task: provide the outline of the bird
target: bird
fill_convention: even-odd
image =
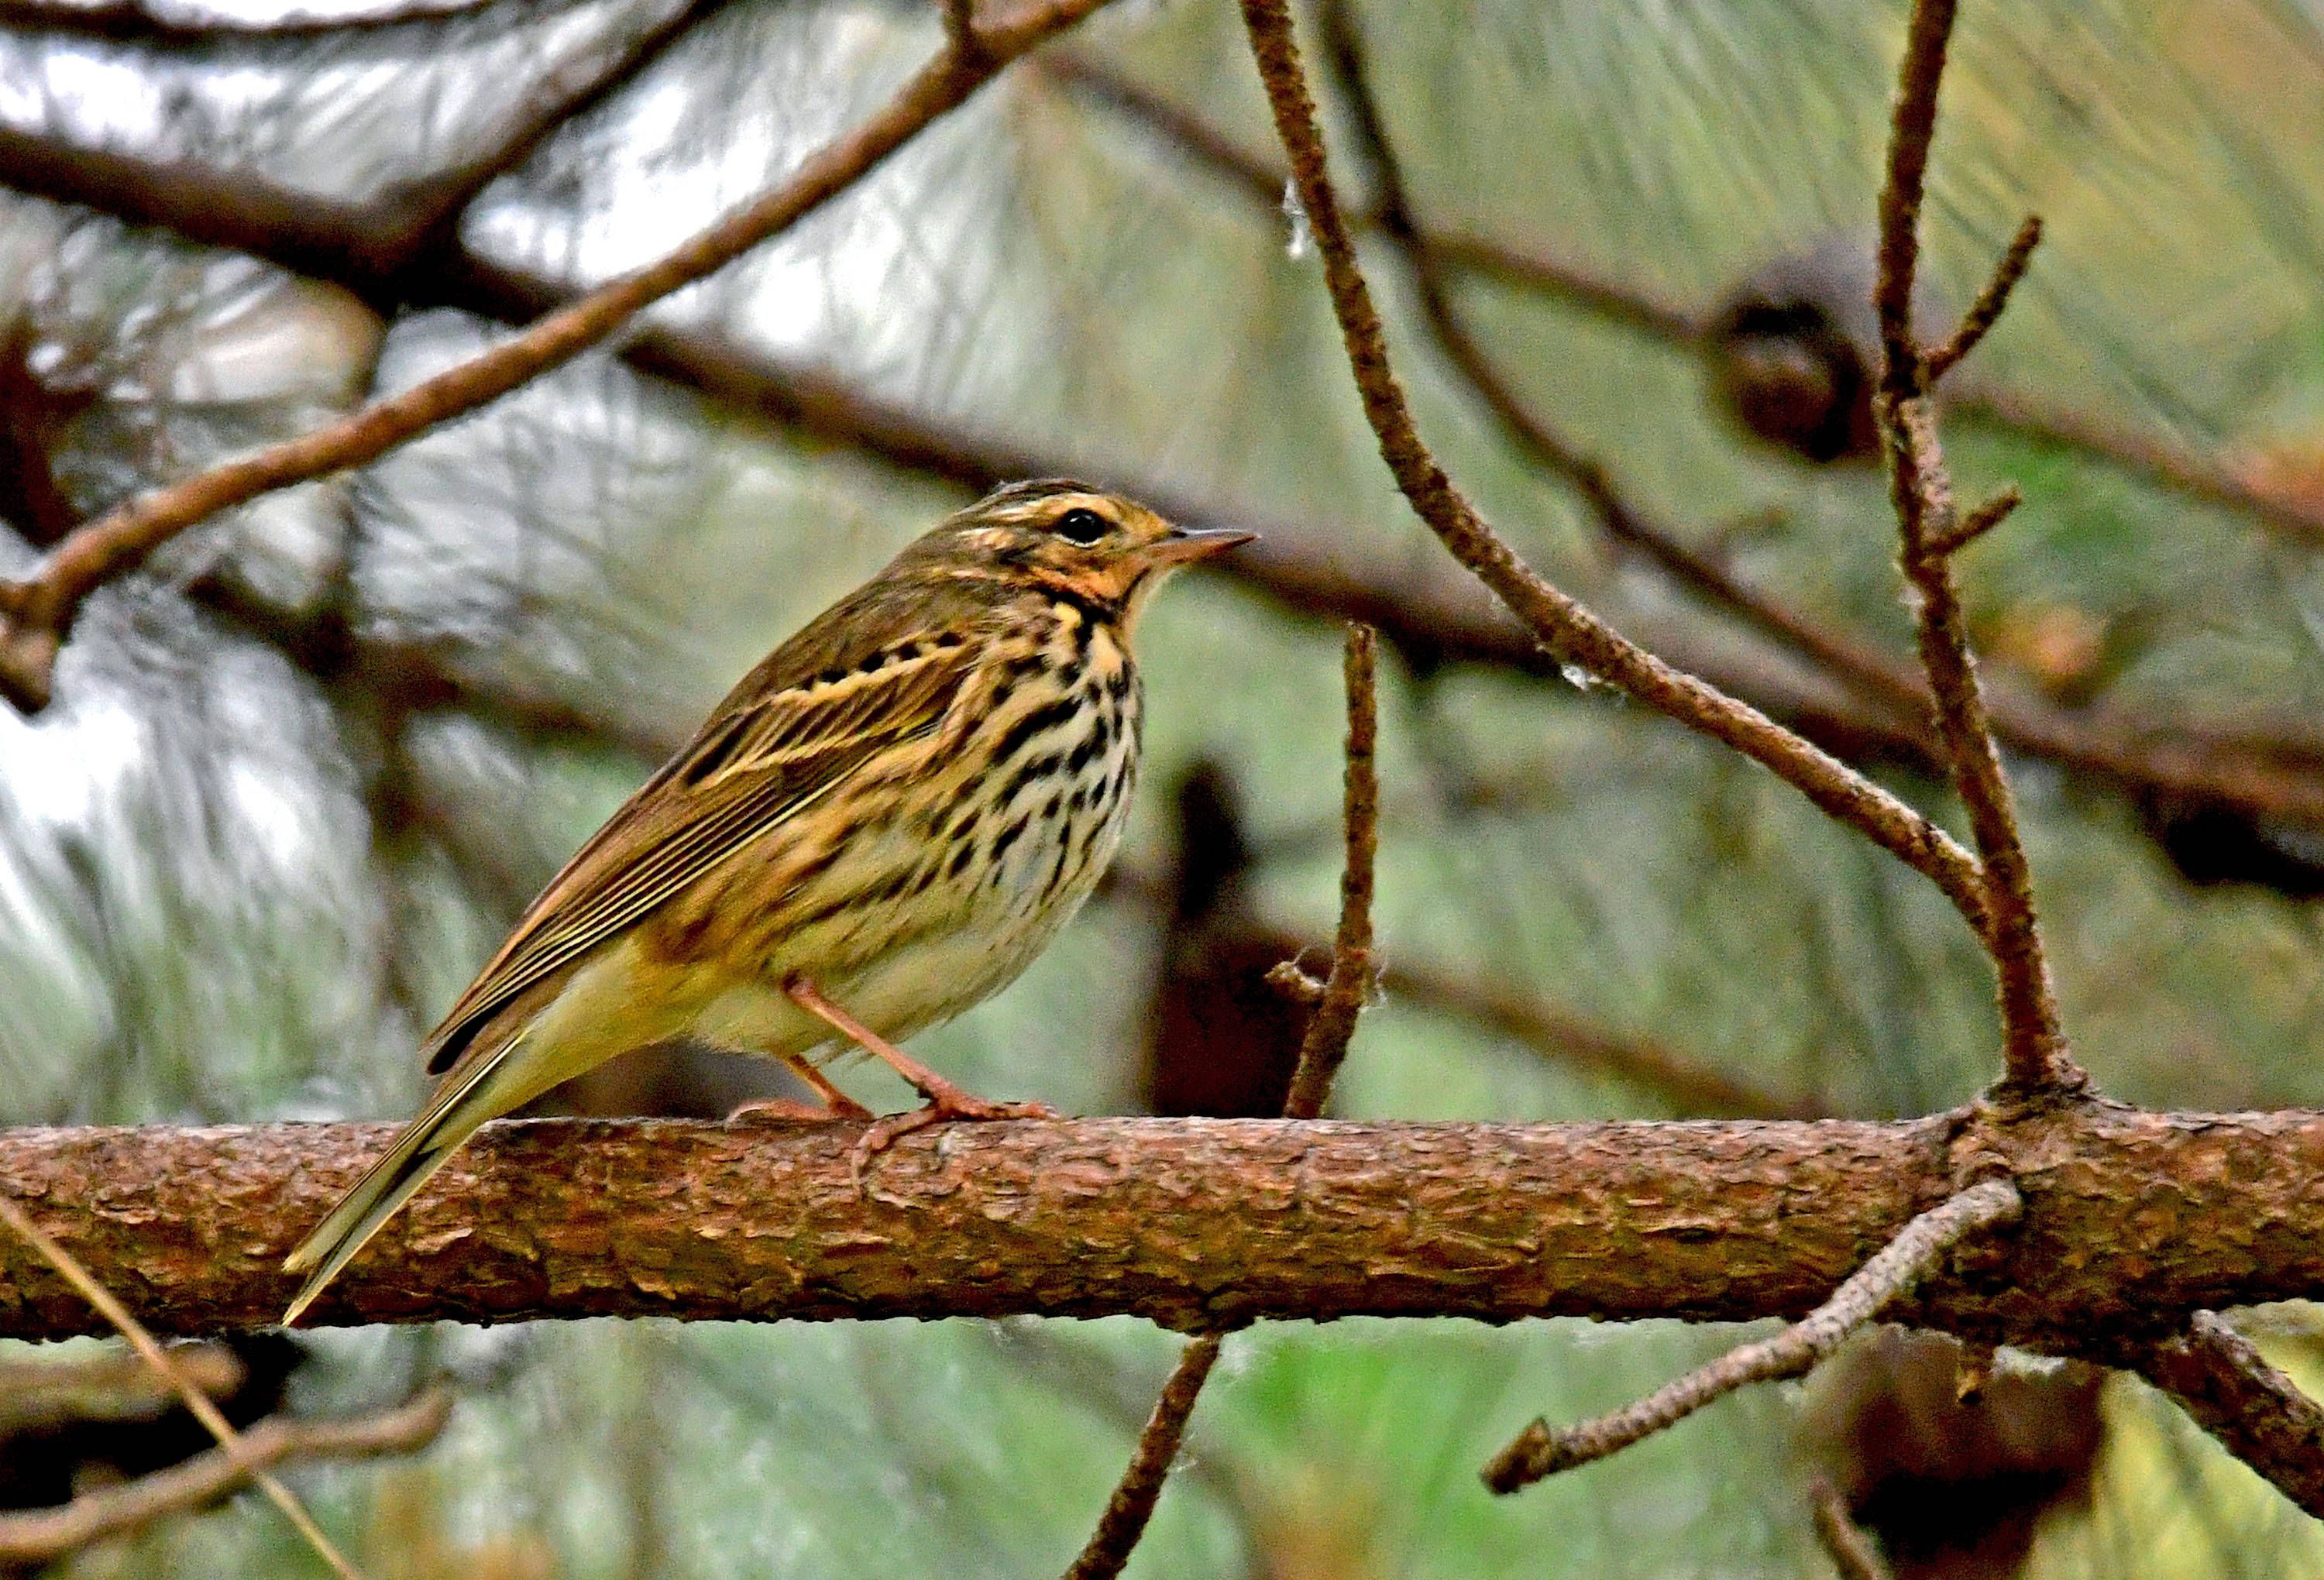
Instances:
[[[1172,573],[1252,538],[1232,528],[1182,528],[1131,500],[1068,478],[1008,483],[937,524],[863,584],[808,622],[739,682],[687,743],[613,815],[541,893],[422,1047],[435,1093],[375,1164],[288,1256],[283,1271],[308,1275],[283,1319],[292,1325],[362,1247],[479,1126],[623,1052],[678,1036],[784,1061],[824,1102],[758,1104],[781,1116],[873,1121],[817,1068],[849,1044],[884,1061],[927,1098],[926,1107],[869,1124],[857,1159],[935,1120],[1049,1116],[1038,1103],[994,1103],[961,1090],[894,1045],[982,1002],[1017,978],[1087,897],[1117,847],[1138,776],[1143,692],[1130,645],[1142,610]]]

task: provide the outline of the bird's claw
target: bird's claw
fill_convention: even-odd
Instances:
[[[872,1159],[904,1136],[935,1124],[950,1121],[981,1122],[1030,1119],[1055,1120],[1061,1116],[1039,1101],[1001,1102],[983,1098],[945,1084],[926,1091],[928,1102],[919,1108],[879,1118],[871,1123],[853,1151],[850,1173],[859,1195],[862,1194],[862,1172]]]

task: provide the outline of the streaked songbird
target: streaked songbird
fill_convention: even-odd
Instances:
[[[309,1274],[284,1318],[292,1323],[366,1242],[478,1126],[623,1052],[677,1036],[784,1060],[826,1107],[780,1106],[815,1118],[872,1118],[823,1076],[818,1061],[852,1044],[885,1061],[928,1099],[926,1107],[877,1122],[863,1138],[869,1151],[935,1119],[1043,1116],[1038,1104],[989,1102],[959,1089],[893,1044],[967,1009],[1014,980],[1084,902],[1116,849],[1139,767],[1142,694],[1130,645],[1142,608],[1173,571],[1249,539],[1240,531],[1180,529],[1135,502],[1069,480],[1008,484],[943,522],[779,648],[738,684],[688,744],[611,817],[540,896],[424,1046],[440,1086],[392,1147],[288,1257],[284,1271]]]

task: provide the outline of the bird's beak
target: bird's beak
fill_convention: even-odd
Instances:
[[[1147,548],[1145,555],[1149,563],[1157,565],[1183,565],[1204,559],[1257,538],[1252,532],[1219,528],[1191,529],[1174,528],[1170,536]]]

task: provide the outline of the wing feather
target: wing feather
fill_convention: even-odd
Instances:
[[[938,728],[958,694],[967,668],[963,648],[910,647],[872,656],[863,666],[835,676],[827,670],[803,684],[752,694],[766,666],[742,684],[690,742],[611,817],[530,905],[510,936],[428,1041],[429,1072],[452,1066],[484,1024],[522,992],[635,923],[684,888],[819,801],[874,755]]]

